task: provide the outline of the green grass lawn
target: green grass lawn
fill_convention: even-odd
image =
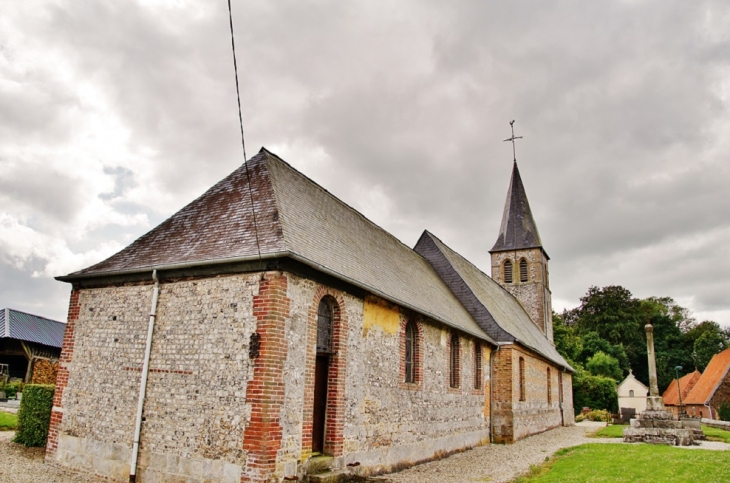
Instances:
[[[609,426],[602,428],[592,435],[595,437],[608,438],[623,438],[623,429],[628,426],[622,425],[609,425]]]
[[[730,452],[720,451],[682,449],[668,446],[638,444],[634,445],[588,444],[559,451],[553,459],[541,466],[533,468],[530,475],[516,479],[515,483],[612,483],[630,482],[643,483],[671,482],[712,483],[730,481]]]
[[[725,442],[726,443],[730,443],[730,431],[728,431],[703,425],[702,424],[702,429],[704,433],[708,440]]]
[[[0,412],[0,431],[9,430],[15,430],[17,427],[17,415],[12,413]]]

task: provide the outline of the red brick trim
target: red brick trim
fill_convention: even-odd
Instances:
[[[401,316],[399,334],[399,388],[409,390],[421,390],[423,386],[423,348],[424,346],[422,325],[418,321]],[[415,381],[412,383],[405,382],[406,376],[406,366],[405,362],[406,350],[406,327],[409,322],[412,322],[415,330],[414,364],[414,371]]]
[[[58,369],[57,377],[47,443],[46,450],[46,458],[51,459],[55,456],[58,446],[58,439],[60,426],[63,418],[62,400],[64,391],[68,384],[69,372],[68,365],[73,359],[75,325],[80,313],[79,288],[73,287],[70,296],[67,323],[65,329]]]
[[[260,356],[253,360],[254,366],[254,378],[247,385],[246,402],[251,404],[251,419],[244,432],[243,448],[247,453],[246,465],[241,478],[242,483],[255,483],[268,481],[270,474],[275,472],[277,453],[281,446],[282,432],[280,421],[281,408],[284,402],[285,385],[283,376],[287,350],[287,344],[285,336],[285,322],[290,310],[290,300],[287,296],[287,275],[277,272],[267,272],[259,284],[259,293],[253,298],[253,313],[257,321],[256,331],[261,337]]]
[[[333,325],[332,344],[333,352],[330,358],[330,363],[328,375],[328,385],[324,452],[332,456],[341,456],[344,451],[344,398],[346,369],[348,324],[343,296],[340,291],[320,285],[314,296],[308,312],[306,352],[305,361],[305,377],[302,440],[302,452],[303,458],[312,453],[312,439],[317,328],[317,310],[320,302],[324,297],[330,300],[333,311]]]

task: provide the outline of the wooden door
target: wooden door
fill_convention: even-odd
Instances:
[[[326,420],[327,394],[329,365],[329,355],[318,355],[316,358],[314,394],[313,422],[312,437],[312,452],[324,453],[325,426]]]

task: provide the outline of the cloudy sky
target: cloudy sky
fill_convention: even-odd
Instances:
[[[489,274],[489,250],[496,239],[512,164],[509,121],[516,118],[517,159],[545,247],[551,258],[551,281],[555,309],[575,307],[590,285],[621,284],[638,296],[671,296],[697,316],[730,326],[730,12],[727,0],[506,1],[232,0],[246,141],[249,157],[265,146],[412,247],[426,227]],[[82,268],[113,254],[181,208],[242,163],[226,0],[33,1],[0,0],[0,305],[65,320],[70,287],[52,278]]]

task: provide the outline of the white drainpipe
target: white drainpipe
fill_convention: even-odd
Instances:
[[[709,414],[709,419],[713,419],[712,409],[708,402],[707,404],[704,404],[704,406],[708,408]]]
[[[143,410],[145,398],[147,381],[149,372],[149,363],[151,351],[152,339],[154,329],[159,291],[159,279],[158,281],[156,270],[153,269],[152,276],[154,283],[151,308],[148,325],[148,331],[147,335],[143,365],[142,369],[139,395],[131,460],[130,469],[129,483],[134,483],[136,480],[136,474],[141,428]]]

